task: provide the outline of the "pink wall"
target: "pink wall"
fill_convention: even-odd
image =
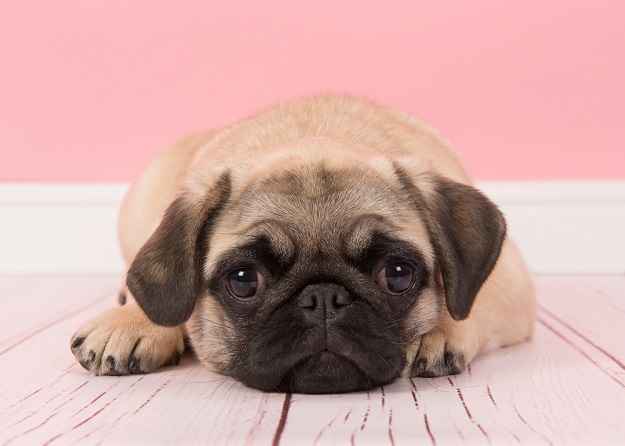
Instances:
[[[625,4],[622,0],[585,2],[565,0],[502,1],[498,0],[454,1],[370,0],[262,1],[249,0],[207,1],[110,0],[101,2],[78,0],[0,0],[0,181],[129,181],[158,149],[191,130],[224,125],[275,102],[324,90],[353,93],[412,112],[440,129],[457,146],[477,179],[625,179]]]

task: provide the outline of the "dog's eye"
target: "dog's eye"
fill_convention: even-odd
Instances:
[[[402,294],[406,292],[411,288],[414,281],[415,274],[412,266],[406,263],[399,262],[387,265],[381,269],[377,275],[376,281],[383,291],[390,294]]]
[[[238,299],[244,301],[249,301],[254,299],[264,291],[266,287],[265,277],[253,268],[246,268],[236,270],[230,273],[228,277],[227,283],[229,291]]]

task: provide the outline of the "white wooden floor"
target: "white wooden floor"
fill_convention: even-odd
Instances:
[[[150,375],[121,377],[90,377],[75,361],[69,349],[69,338],[81,322],[114,304],[119,277],[0,278],[0,445],[80,444],[145,445],[166,444],[434,444],[523,444],[586,445],[625,444],[625,276],[537,277],[540,307],[535,340],[477,358],[466,373],[448,378],[402,380],[372,392],[327,396],[268,394],[248,389],[233,380],[209,373],[188,355],[178,365]]]

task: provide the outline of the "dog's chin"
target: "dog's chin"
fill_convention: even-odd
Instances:
[[[386,383],[373,380],[353,362],[343,356],[327,351],[322,351],[303,360],[294,366],[283,378],[275,390],[282,392],[317,394],[329,394],[350,392],[369,389]]]

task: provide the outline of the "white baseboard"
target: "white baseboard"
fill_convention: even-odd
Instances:
[[[117,221],[119,206],[129,185],[117,183],[5,183],[0,185],[0,274],[45,273],[119,273],[125,269],[117,241]]]
[[[66,184],[30,183],[0,183],[0,274],[55,273],[121,273],[124,268],[117,243],[116,224],[119,206],[128,185],[124,183],[72,183]],[[519,244],[533,272],[542,274],[559,273],[625,273],[625,181],[608,182],[482,182],[477,185],[499,205],[508,218],[510,236]]]
[[[507,218],[510,236],[517,242],[532,271],[541,274],[625,274],[625,181],[572,182],[484,182],[477,185],[502,209]]]

